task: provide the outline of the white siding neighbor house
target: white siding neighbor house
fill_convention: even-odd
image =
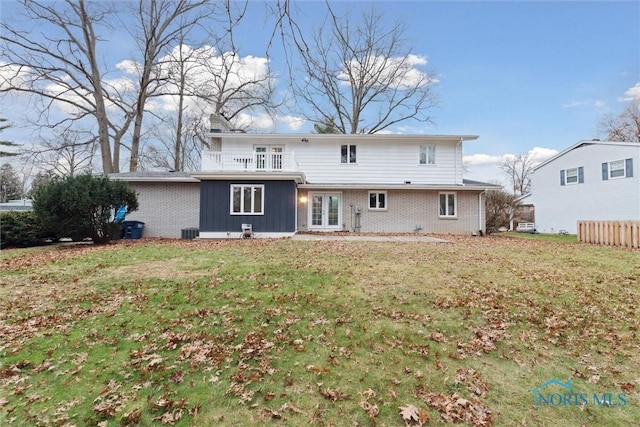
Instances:
[[[591,140],[577,143],[535,167],[532,175],[531,198],[535,206],[535,219],[537,231],[545,233],[567,232],[571,234],[577,234],[577,220],[640,220],[640,143],[631,143]]]
[[[300,134],[250,134],[211,129],[212,149],[203,153],[201,171],[187,173],[149,173],[113,174],[113,178],[126,180],[139,193],[140,209],[128,215],[127,219],[145,222],[144,236],[179,237],[181,228],[198,227],[200,238],[238,238],[248,232],[254,237],[283,237],[306,231],[328,232],[333,231],[387,233],[436,233],[481,234],[485,231],[484,202],[485,191],[498,186],[463,179],[462,143],[478,139],[476,135]]]

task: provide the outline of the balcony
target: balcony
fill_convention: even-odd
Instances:
[[[210,152],[203,152],[202,163],[202,170],[207,172],[218,171],[226,172],[231,171],[262,172],[298,172],[299,168],[294,156],[293,152]]]

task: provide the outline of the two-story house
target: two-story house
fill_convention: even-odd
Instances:
[[[387,233],[421,232],[429,233],[479,234],[485,230],[484,207],[484,192],[495,185],[463,180],[462,142],[478,139],[476,135],[304,134],[257,134],[222,132],[213,129],[211,151],[203,152],[201,171],[190,173],[145,173],[119,174],[113,178],[128,180],[139,195],[140,209],[126,218],[146,222],[144,236],[180,237],[181,228],[198,227],[200,238],[238,238],[248,226],[253,237],[284,237],[303,231],[341,231]]]
[[[608,141],[590,140],[577,143],[535,167],[532,175],[531,196],[526,200],[532,200],[535,207],[536,230],[546,233],[556,233],[564,231],[574,235],[577,231],[577,220],[640,220],[640,178],[638,172],[640,161],[640,144]]]

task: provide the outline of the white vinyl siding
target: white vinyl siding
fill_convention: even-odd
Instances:
[[[531,199],[535,205],[535,217],[536,229],[542,233],[557,233],[561,230],[566,230],[571,234],[577,233],[577,220],[603,221],[608,220],[637,220],[640,216],[640,180],[637,173],[633,173],[634,165],[640,157],[640,145],[636,144],[608,142],[586,142],[534,170],[532,177],[532,194]],[[565,184],[562,184],[562,174],[578,166],[578,184],[567,185],[565,176]],[[609,167],[612,163],[619,168],[624,158],[624,178],[620,177],[611,179]],[[580,169],[583,169],[583,180],[580,179]]]
[[[278,143],[284,145],[286,153],[294,153],[297,169],[303,171],[308,182],[312,183],[343,184],[403,184],[408,181],[412,184],[445,185],[461,185],[463,172],[462,157],[462,144],[452,141],[424,141],[419,138],[395,141],[392,135],[388,141],[377,141],[369,142],[364,135],[362,141],[358,139],[352,144],[351,137],[348,145],[338,140],[323,139],[319,140],[309,137],[307,142],[301,142],[299,138],[283,139],[279,138]],[[250,140],[243,134],[240,139],[223,139],[223,152],[238,152],[251,151],[254,145],[268,145],[272,139],[258,135],[252,135]],[[420,165],[418,159],[420,145],[436,145],[436,165],[432,166]],[[357,163],[342,163],[342,145],[356,146]]]
[[[419,164],[424,165],[435,165],[435,159],[436,145],[421,145],[419,153]]]

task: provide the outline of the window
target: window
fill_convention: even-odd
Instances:
[[[435,145],[428,145],[430,146],[421,145],[420,148],[419,160],[419,164],[424,165],[424,164],[433,165],[435,164]]]
[[[356,163],[356,145],[342,145],[341,148],[341,163]]]
[[[561,185],[569,185],[573,184],[584,183],[584,167],[576,167],[578,168],[573,168],[560,171]]]
[[[602,163],[602,179],[604,180],[622,178],[629,177],[633,177],[633,158],[628,159],[620,160],[609,162]]]
[[[439,193],[439,216],[444,217],[456,217],[457,213],[456,204],[456,193]]]
[[[264,210],[264,185],[241,185],[231,184],[231,215],[262,215]]]
[[[369,192],[369,210],[386,210],[387,206],[386,202],[387,194],[386,192]]]
[[[624,177],[625,175],[625,163],[622,159],[617,161],[611,162],[609,164],[609,178],[615,178]]]

